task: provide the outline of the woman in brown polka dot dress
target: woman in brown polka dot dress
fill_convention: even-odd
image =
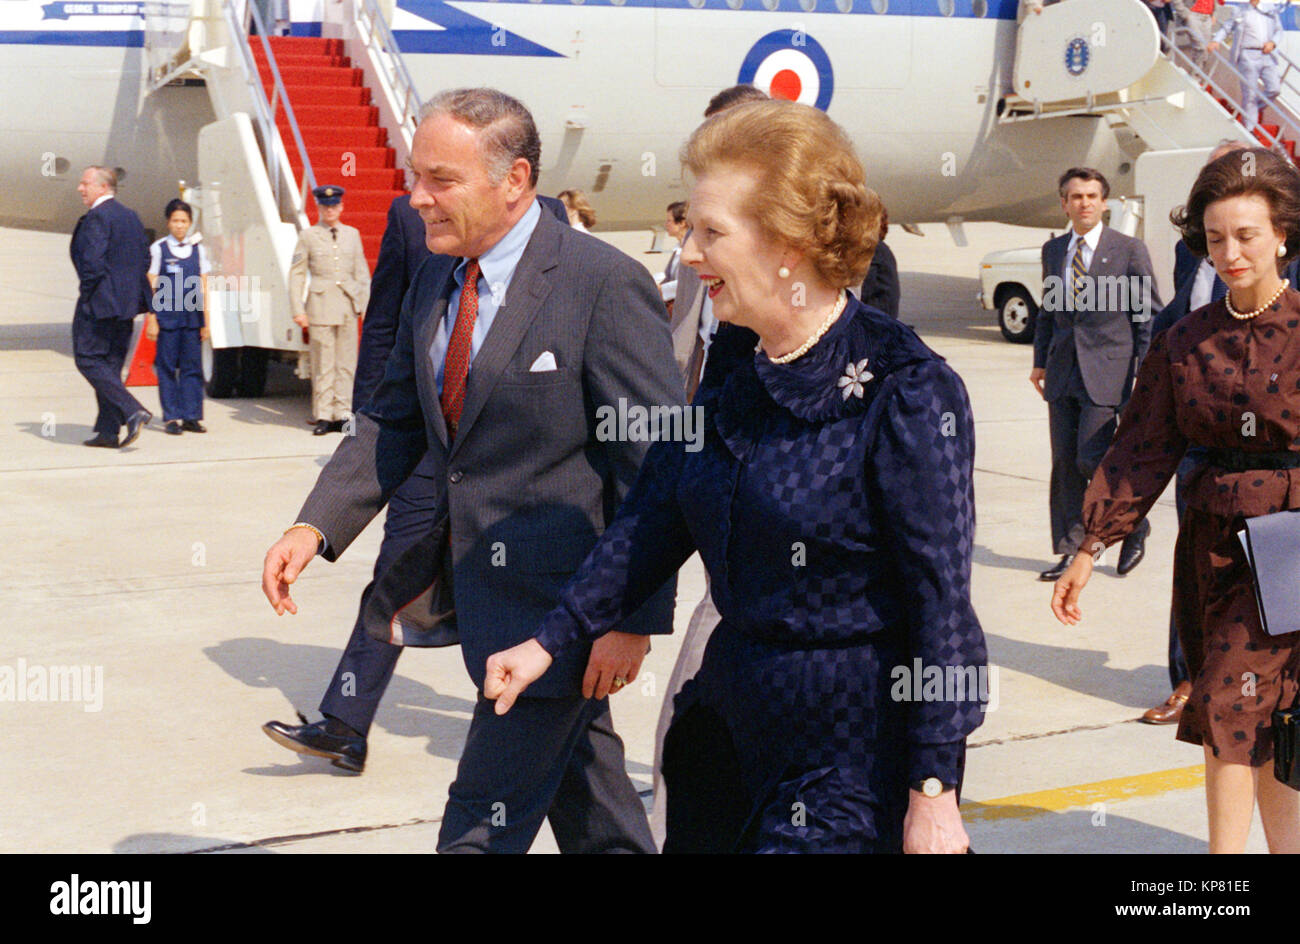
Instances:
[[[1173,215],[1192,251],[1208,256],[1229,290],[1227,297],[1191,313],[1153,340],[1112,444],[1090,484],[1085,499],[1086,548],[1097,550],[1121,540],[1145,515],[1163,491],[1189,446],[1207,447],[1208,459],[1191,481],[1175,553],[1173,605],[1194,687],[1178,728],[1178,739],[1205,746],[1210,852],[1243,852],[1256,800],[1271,852],[1300,852],[1300,795],[1274,778],[1271,712],[1295,701],[1300,670],[1300,633],[1269,637],[1261,627],[1248,565],[1237,536],[1242,519],[1300,506],[1300,295],[1279,277],[1284,265],[1300,253],[1300,172],[1282,158],[1260,148],[1230,152],[1202,169],[1185,207]],[[1082,616],[1077,599],[1092,570],[1094,553],[1082,551],[1056,585],[1051,608],[1061,621],[1073,626]]]

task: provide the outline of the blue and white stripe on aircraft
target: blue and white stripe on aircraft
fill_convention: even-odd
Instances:
[[[675,11],[710,11],[772,16],[777,14],[816,15],[832,21],[835,16],[892,17],[974,20],[1015,20],[1020,0],[843,0],[812,0],[816,9],[805,9],[808,0],[491,0],[494,7],[523,4],[573,8],[578,6]],[[145,43],[142,10],[148,0],[55,0],[51,2],[10,0],[5,11],[7,23],[31,22],[33,28],[0,30],[0,44],[61,45],[140,47]],[[428,29],[394,29],[400,48],[409,54],[506,55],[553,58],[566,55],[513,33],[486,19],[459,9],[471,3],[462,0],[398,0],[396,7],[430,23]],[[1300,11],[1290,2],[1282,10],[1282,22],[1286,31],[1300,31]],[[296,21],[290,29],[294,35],[321,35],[320,22]],[[93,29],[85,20],[96,20]]]

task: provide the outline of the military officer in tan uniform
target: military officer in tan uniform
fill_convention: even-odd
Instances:
[[[312,394],[316,435],[343,431],[346,418],[350,415],[353,381],[358,353],[358,317],[366,310],[371,278],[358,229],[340,223],[344,188],[332,185],[318,187],[313,191],[319,211],[318,224],[302,232],[294,254],[290,274],[291,303],[295,322],[309,329],[312,370]]]

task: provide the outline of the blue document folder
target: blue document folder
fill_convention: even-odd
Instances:
[[[1262,625],[1269,635],[1282,635],[1300,630],[1300,508],[1247,519],[1238,534],[1251,567],[1256,598]]]

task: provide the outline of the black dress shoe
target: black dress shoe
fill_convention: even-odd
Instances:
[[[331,431],[334,432],[340,433],[344,432],[345,426],[345,420],[336,420],[331,423]]]
[[[181,425],[183,430],[186,431],[196,433],[206,433],[206,429],[198,420],[184,420]]]
[[[333,431],[331,421],[323,420],[319,420],[315,425],[313,432],[314,435],[318,436],[325,435]]]
[[[84,441],[84,445],[92,447],[117,448],[118,444],[116,437],[110,437],[105,434],[101,433],[88,440]]]
[[[298,716],[302,724],[297,726],[284,724],[277,721],[267,722],[262,729],[273,741],[295,752],[331,759],[333,766],[359,773],[363,771],[367,750],[366,738],[344,723],[328,716],[319,722],[311,723],[299,711]]]
[[[1072,561],[1074,555],[1070,554],[1062,556],[1056,565],[1049,569],[1044,571],[1039,574],[1039,580],[1047,582],[1054,582],[1064,574]]]
[[[1143,560],[1145,553],[1145,540],[1150,531],[1150,524],[1144,519],[1137,529],[1123,540],[1117,565],[1117,574],[1122,577],[1133,570]]]
[[[134,442],[138,437],[142,428],[147,425],[152,418],[152,414],[148,410],[141,409],[127,418],[126,424],[127,430],[125,436],[119,444],[119,448],[123,448]]]
[[[165,425],[165,433],[173,435],[181,435],[183,430],[182,422],[178,420],[167,421]]]

